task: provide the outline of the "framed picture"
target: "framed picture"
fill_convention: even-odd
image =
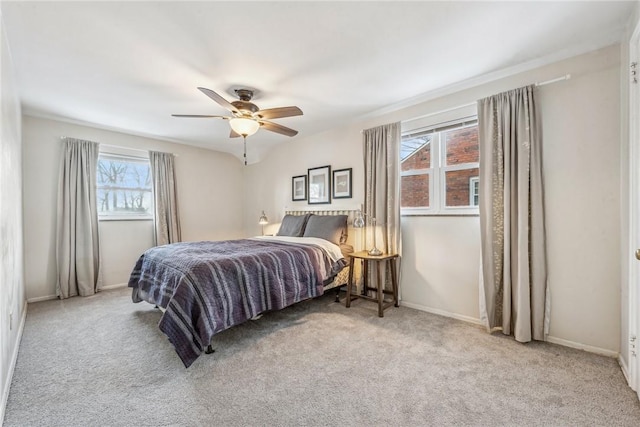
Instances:
[[[322,166],[308,169],[308,204],[329,204],[331,201],[331,166]]]
[[[351,178],[352,172],[352,168],[346,168],[348,169],[333,170],[333,189],[332,196],[334,199],[345,198],[352,198],[352,182]]]
[[[300,201],[307,200],[307,175],[302,175],[300,176],[296,176],[292,177],[292,201]]]

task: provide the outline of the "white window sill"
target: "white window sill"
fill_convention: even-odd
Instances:
[[[437,211],[433,210],[421,209],[401,209],[401,216],[479,216],[479,209],[460,208],[458,209],[449,209]]]
[[[98,218],[99,221],[153,221],[154,217],[143,216],[145,217],[139,216],[103,216]]]

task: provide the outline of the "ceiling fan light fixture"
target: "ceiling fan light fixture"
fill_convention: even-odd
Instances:
[[[238,134],[246,137],[255,134],[258,130],[260,126],[259,122],[248,118],[237,117],[229,120],[230,127]]]

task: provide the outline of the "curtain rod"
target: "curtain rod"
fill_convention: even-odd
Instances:
[[[467,104],[457,106],[431,113],[423,115],[409,119],[401,121],[401,123],[407,123],[413,121],[423,119],[432,116],[437,115],[464,108],[476,105],[478,102],[472,102]],[[571,74],[568,74],[552,79],[540,82],[533,83],[537,87],[542,86],[562,81],[568,80],[571,78]],[[363,131],[360,132],[363,133]]]
[[[566,75],[556,78],[541,82],[537,82],[536,81],[535,86],[542,86],[562,81],[568,80],[571,78],[571,74],[566,74]]]
[[[132,151],[142,152],[143,153],[148,154],[150,150],[139,149],[122,146],[107,144],[99,143],[100,147],[104,147],[120,149]],[[67,138],[66,136],[61,136],[60,139],[63,140]],[[177,154],[172,153],[175,157],[179,157],[179,155]]]

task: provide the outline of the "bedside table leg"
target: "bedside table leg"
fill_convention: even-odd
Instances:
[[[368,287],[370,286],[369,281],[369,261],[365,259],[363,259],[361,265],[362,265],[363,273],[362,287],[361,291],[361,295],[369,295],[368,292]]]
[[[352,256],[350,259],[349,269],[348,280],[347,288],[346,301],[346,307],[348,308],[350,307],[352,290],[353,282],[354,259]]]
[[[378,317],[384,317],[383,300],[384,300],[383,283],[381,271],[381,263],[377,262],[377,287],[378,309]]]
[[[391,274],[393,291],[394,305],[395,307],[399,307],[398,288],[397,278],[396,265],[396,258],[388,260],[390,264],[391,270]]]

